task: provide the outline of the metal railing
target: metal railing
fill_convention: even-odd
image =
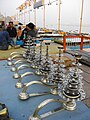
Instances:
[[[83,50],[83,48],[90,48],[90,37],[86,36],[78,35],[79,36],[72,35],[74,36],[67,35],[69,36],[64,36],[63,39],[63,43],[64,51],[69,50]]]

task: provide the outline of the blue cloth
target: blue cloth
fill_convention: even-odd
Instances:
[[[23,40],[17,40],[16,43],[16,45],[24,45],[24,44]]]
[[[6,31],[1,31],[0,34],[0,42],[4,42],[3,41],[4,38],[8,43],[10,40],[9,33]]]
[[[7,31],[1,31],[0,34],[0,49],[3,50],[7,50],[9,45],[10,39],[9,35]]]

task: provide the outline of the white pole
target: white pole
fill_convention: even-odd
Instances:
[[[44,29],[45,27],[45,3],[44,5]]]
[[[84,0],[82,0],[81,12],[80,23],[80,29],[79,33],[81,34],[82,30],[82,22],[83,12]]]
[[[58,31],[60,31],[60,8],[61,0],[58,0]]]

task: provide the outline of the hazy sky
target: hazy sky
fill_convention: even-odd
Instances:
[[[67,29],[72,27],[72,25],[75,25],[73,29],[77,29],[76,26],[79,26],[80,21],[81,7],[81,1],[83,0],[60,0],[62,1],[61,8],[61,21],[60,19],[61,24],[61,28],[63,28]],[[16,11],[16,8],[26,0],[0,0],[0,12],[7,15],[14,15]],[[51,4],[53,5],[47,6],[46,7],[46,26],[48,27],[52,27],[57,28],[58,20],[58,5],[57,7],[56,3]],[[84,0],[84,4],[83,21],[83,25],[87,27],[89,25],[90,25],[90,0]],[[43,7],[42,7],[38,9],[37,10],[37,22],[36,20],[37,26],[42,26],[43,28]],[[32,11],[31,13],[30,11],[31,21],[35,22],[34,21],[34,12]],[[90,26],[87,28],[86,29],[85,27],[86,31],[90,31]],[[30,22],[28,20],[28,16],[27,14],[26,19],[27,17],[26,22]],[[21,17],[21,21],[23,22],[23,20]],[[49,1],[53,1],[55,0],[51,0]],[[50,0],[45,0],[48,1]]]
[[[22,4],[25,0],[0,0],[0,12],[7,15],[11,15],[10,16],[15,14],[16,10],[17,7]]]

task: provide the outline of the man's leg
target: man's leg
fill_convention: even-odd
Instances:
[[[9,45],[12,47],[14,47],[14,43],[12,38],[10,38]]]
[[[14,43],[14,47],[16,44],[16,37],[15,37],[12,39]]]

